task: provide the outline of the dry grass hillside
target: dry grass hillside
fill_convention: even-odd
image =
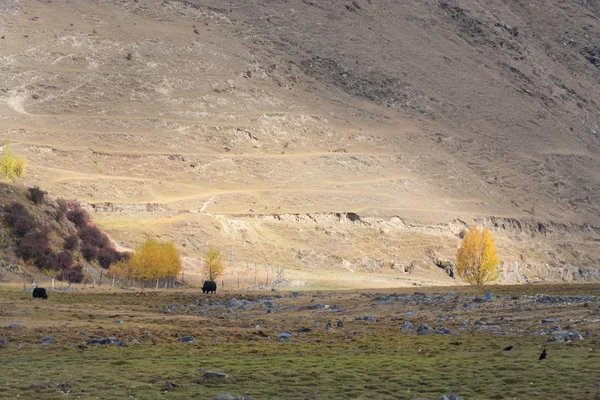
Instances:
[[[4,0],[0,6],[0,138],[12,140],[14,150],[28,157],[29,171],[25,184],[38,185],[58,196],[86,201],[99,224],[121,243],[130,247],[151,236],[175,240],[186,256],[197,256],[211,243],[233,252],[233,266],[259,265],[286,266],[303,281],[335,286],[454,283],[432,263],[433,258],[452,259],[459,243],[458,233],[474,221],[489,226],[495,232],[505,281],[598,279],[600,275],[600,5],[596,0],[536,1],[469,0],[400,2],[389,0],[321,1],[111,0]]]

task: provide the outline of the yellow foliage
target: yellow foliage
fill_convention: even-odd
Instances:
[[[115,273],[117,276],[125,278],[137,278],[149,280],[161,278],[169,278],[174,277],[182,271],[182,262],[178,251],[173,242],[162,243],[155,239],[150,239],[137,248],[135,252],[129,260],[115,264],[114,270],[112,266],[109,273]]]
[[[10,143],[7,141],[4,146],[3,152],[0,158],[0,178],[13,180],[13,182],[18,178],[24,177],[26,173],[26,161],[24,157],[13,155],[12,151],[10,147]]]
[[[129,264],[129,260],[122,260],[118,262],[110,265],[108,273],[109,276],[115,276],[122,279],[128,279],[133,276],[132,270]]]
[[[497,279],[499,276],[498,266],[499,262],[491,232],[486,228],[480,232],[474,224],[465,236],[460,249],[457,254],[456,274],[471,284],[478,285],[482,285],[486,282]]]
[[[209,281],[213,281],[217,278],[223,273],[224,269],[224,265],[222,259],[221,251],[215,247],[210,246],[204,256],[203,263],[203,270]]]

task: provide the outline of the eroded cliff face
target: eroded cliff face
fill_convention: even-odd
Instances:
[[[266,222],[269,227],[276,230],[282,226],[319,231],[324,231],[326,236],[338,237],[342,242],[354,239],[352,249],[353,255],[344,251],[343,247],[322,248],[318,239],[314,241],[312,249],[298,252],[297,257],[301,262],[314,267],[328,265],[351,270],[380,271],[388,269],[417,275],[425,270],[432,270],[435,261],[453,261],[462,236],[471,224],[458,218],[447,223],[430,225],[408,222],[397,216],[387,218],[367,217],[362,218],[356,213],[318,213],[314,214],[224,215],[217,216],[227,225],[234,226],[240,221],[256,228]],[[523,220],[501,217],[480,217],[471,222],[490,229],[494,234],[502,261],[500,265],[501,275],[505,281],[519,282],[548,281],[600,281],[598,245],[600,241],[600,228],[592,225],[565,224],[528,218]],[[380,242],[383,250],[369,255],[362,240]]]
[[[161,235],[185,246],[184,252],[192,255],[206,247],[207,243],[218,244],[236,254],[232,262],[279,265],[314,271],[323,270],[372,273],[374,277],[380,274],[398,275],[406,279],[424,277],[431,279],[426,283],[438,282],[449,284],[453,282],[435,262],[453,262],[462,237],[472,224],[488,228],[493,232],[501,261],[500,267],[502,283],[522,283],[540,281],[563,282],[600,280],[598,243],[600,243],[600,229],[590,224],[579,225],[537,220],[532,217],[521,219],[502,217],[454,218],[444,223],[426,224],[405,220],[398,216],[381,217],[365,216],[352,212],[341,212],[261,214],[253,213],[229,214],[212,214],[197,210],[170,210],[167,205],[91,204],[89,208],[101,214],[109,215],[116,212],[126,216],[132,213],[143,213],[160,222],[169,221],[176,226]]]

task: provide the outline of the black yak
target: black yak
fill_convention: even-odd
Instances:
[[[210,293],[212,292],[216,294],[217,285],[216,282],[212,281],[205,281],[202,289],[203,293]]]
[[[33,298],[38,298],[47,299],[48,297],[47,293],[45,288],[36,287],[33,291]]]

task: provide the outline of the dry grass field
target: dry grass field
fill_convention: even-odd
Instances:
[[[468,399],[599,399],[600,388],[594,366],[600,364],[600,287],[580,285],[462,287],[358,291],[313,291],[289,292],[227,291],[205,296],[195,290],[134,290],[84,289],[50,292],[48,300],[33,300],[30,294],[16,287],[0,286],[0,337],[8,342],[0,347],[0,391],[2,398],[89,399],[212,398],[222,393],[259,399],[436,399],[444,393],[454,393]],[[580,332],[584,340],[549,342],[550,337],[563,330]],[[201,369],[228,374],[227,378],[205,376]],[[93,344],[94,339],[114,337],[112,344]],[[422,323],[439,333],[416,333]],[[493,291],[494,300],[483,302],[486,290]],[[537,360],[543,348],[547,348],[547,360]],[[194,336],[194,342],[179,342],[179,337]],[[49,335],[52,343],[40,342]]]

